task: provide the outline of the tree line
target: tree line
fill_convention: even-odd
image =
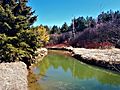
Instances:
[[[70,26],[67,25],[67,23],[64,23],[61,28],[56,27],[58,26],[53,26],[49,31],[51,35],[50,42],[49,44],[58,44],[66,42],[68,42],[66,43],[75,47],[79,47],[92,48],[98,48],[106,46],[104,47],[114,46],[119,48],[120,46],[120,13],[119,11],[115,11],[109,10],[111,11],[103,12],[98,15],[96,19],[92,17],[88,17],[88,15],[85,19],[82,15],[82,17],[74,18],[72,21],[74,20],[74,25],[75,35],[73,39],[73,26],[72,22]]]

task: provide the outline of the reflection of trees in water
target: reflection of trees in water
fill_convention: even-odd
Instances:
[[[95,78],[99,81],[104,84],[106,83],[107,84],[111,84],[120,85],[120,75],[111,73],[109,72],[104,71],[106,70],[97,69],[94,67],[89,66],[84,64],[82,64],[78,61],[73,59],[73,58],[66,56],[65,56],[58,54],[49,54],[48,56],[44,58],[44,59],[38,66],[40,70],[40,74],[42,75],[46,75],[47,71],[50,67],[54,67],[52,68],[57,69],[60,67],[62,67],[62,68],[65,72],[69,69],[71,71],[72,75],[74,78],[83,79],[88,79]]]

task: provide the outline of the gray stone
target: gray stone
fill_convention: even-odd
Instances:
[[[26,64],[25,64],[22,62],[15,62],[11,63],[1,63],[0,66],[0,90],[27,90],[28,86],[27,76],[28,74],[27,68]]]
[[[111,63],[111,62],[114,63],[120,63],[120,49],[115,48],[109,49],[92,49],[78,48],[74,48],[73,51],[74,54],[72,55],[79,55],[84,59],[90,60],[103,61]]]

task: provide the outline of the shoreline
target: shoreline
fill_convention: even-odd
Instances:
[[[38,54],[38,58],[37,56],[34,64],[31,64],[31,67],[30,65],[28,70],[26,63],[25,65],[25,62],[20,61],[12,62],[8,63],[8,62],[6,63],[2,62],[4,63],[0,63],[0,90],[29,90],[29,79],[28,79],[30,71],[31,68],[35,66],[33,65],[39,62],[47,55],[48,51],[46,48],[41,48],[36,51]]]
[[[28,90],[32,90],[35,89],[36,90],[40,88],[40,86],[39,88],[36,82],[37,80],[35,75],[33,74],[32,69],[36,64],[42,61],[44,57],[48,54],[48,50],[45,48],[39,48],[37,51],[38,55],[35,59],[35,63],[28,67],[30,68],[26,70],[28,70],[28,74],[27,78],[28,82]],[[36,86],[38,87],[33,87]],[[30,78],[31,77],[33,78]]]
[[[117,72],[120,72],[120,59],[119,52],[120,54],[120,49],[113,48],[109,49],[90,49],[80,48],[64,47],[60,48],[54,47],[56,48],[52,47],[54,48],[46,48],[49,50],[60,50],[67,51],[71,53],[72,53],[71,56],[80,61],[88,64],[100,67],[106,69]]]

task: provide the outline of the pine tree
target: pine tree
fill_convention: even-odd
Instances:
[[[32,15],[36,12],[31,10],[33,9],[27,5],[28,0],[1,0],[0,3],[0,58],[1,62],[9,62],[19,60],[23,61],[27,63],[29,63],[33,62],[33,58],[34,58],[36,54],[35,53],[35,49],[36,51],[39,46],[40,48],[40,43],[42,43],[38,41],[39,36],[36,35],[30,28],[32,24],[36,21],[37,17],[37,16]]]
[[[62,25],[61,29],[61,33],[67,32],[68,30],[68,26],[66,22]]]

